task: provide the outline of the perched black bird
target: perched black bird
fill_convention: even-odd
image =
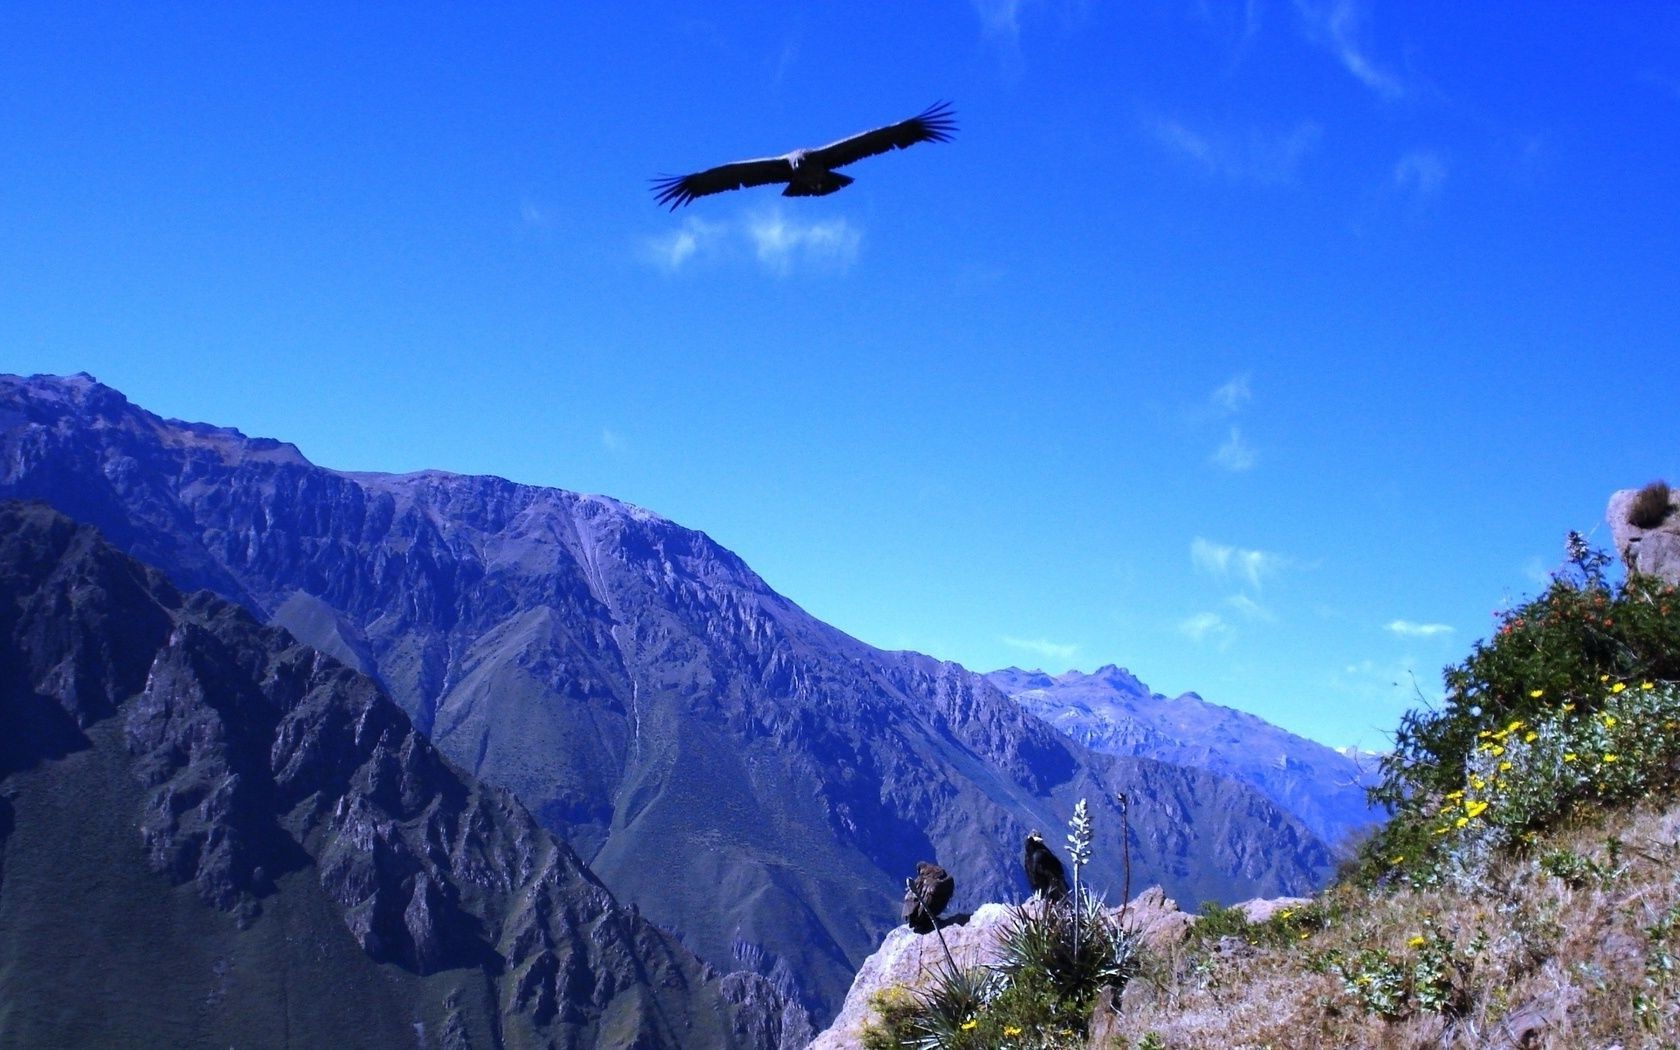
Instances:
[[[832,170],[864,158],[928,141],[948,142],[957,126],[949,103],[940,102],[912,118],[845,138],[820,148],[796,150],[783,156],[734,162],[684,176],[663,176],[652,181],[658,203],[670,205],[671,211],[701,196],[758,185],[787,183],[782,196],[820,196],[830,194],[855,181]]]
[[[937,924],[937,917],[949,903],[954,891],[954,880],[946,870],[932,862],[922,861],[917,864],[917,877],[907,880],[901,915],[914,932],[924,934],[933,930]]]
[[[1035,830],[1028,835],[1025,844],[1024,868],[1029,885],[1036,895],[1042,895],[1053,901],[1059,901],[1068,894],[1068,886],[1063,865],[1046,844],[1040,832]]]

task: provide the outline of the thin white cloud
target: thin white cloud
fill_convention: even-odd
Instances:
[[[623,451],[626,446],[623,437],[616,431],[610,428],[603,428],[600,439],[602,447],[608,452],[615,453]]]
[[[1227,440],[1218,447],[1210,458],[1211,463],[1233,473],[1251,470],[1257,462],[1257,453],[1245,440],[1239,428],[1234,425],[1229,428]]]
[[[1419,200],[1433,199],[1442,189],[1448,174],[1445,160],[1435,151],[1420,149],[1406,152],[1397,162],[1392,173],[1392,184],[1396,189],[1413,194]]]
[[[553,221],[553,215],[550,209],[529,198],[525,198],[520,201],[520,215],[521,223],[527,227],[540,229],[549,227]]]
[[[1210,396],[1210,401],[1213,406],[1227,413],[1236,413],[1253,398],[1250,383],[1250,374],[1245,372],[1235,376],[1214,390]]]
[[[1384,68],[1370,56],[1365,38],[1366,9],[1356,0],[1296,0],[1296,9],[1306,26],[1309,39],[1330,51],[1349,74],[1385,101],[1396,101],[1407,95],[1407,86],[1397,75]]]
[[[1248,595],[1244,594],[1235,594],[1226,598],[1224,604],[1235,610],[1250,621],[1266,623],[1276,622],[1276,615],[1270,610]]]
[[[1433,637],[1451,633],[1453,629],[1450,625],[1438,623],[1421,623],[1400,619],[1396,619],[1386,624],[1386,631],[1405,637]]]
[[[1281,555],[1255,549],[1245,549],[1196,537],[1191,543],[1191,556],[1194,567],[1202,573],[1222,579],[1236,579],[1256,591],[1260,589],[1265,578],[1274,574],[1287,563]]]
[[[1067,661],[1071,661],[1077,656],[1079,649],[1078,645],[1053,642],[1042,638],[1028,639],[1006,636],[1000,640],[1005,644],[1011,647],[1035,654],[1043,658]]]
[[[971,0],[985,32],[989,35],[1003,37],[1013,40],[1019,36],[1020,28],[1020,12],[1028,0]]]
[[[1215,612],[1202,612],[1182,620],[1178,625],[1179,632],[1194,641],[1199,642],[1223,640],[1229,634],[1229,628],[1221,616]]]
[[[671,273],[702,262],[750,258],[766,271],[780,277],[805,269],[844,270],[857,261],[863,233],[844,218],[809,222],[790,216],[785,209],[775,208],[728,221],[717,222],[686,215],[679,229],[643,240],[642,250],[644,258],[659,268]]]
[[[681,226],[675,231],[647,239],[644,243],[644,254],[659,267],[668,271],[676,271],[700,255],[713,253],[719,249],[729,233],[727,225],[712,222],[693,216],[685,216]]]
[[[1175,118],[1158,116],[1145,120],[1146,129],[1169,152],[1187,160],[1207,174],[1231,181],[1273,186],[1289,185],[1296,181],[1303,161],[1317,146],[1322,136],[1322,128],[1316,122],[1303,121],[1284,131],[1264,131],[1254,128],[1242,133],[1198,130]]]
[[[846,269],[856,260],[863,235],[843,218],[809,223],[790,218],[783,209],[775,209],[759,213],[749,220],[746,231],[759,262],[774,273],[785,274],[797,267],[813,266]]]

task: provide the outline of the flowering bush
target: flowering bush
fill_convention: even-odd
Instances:
[[[1371,875],[1401,867],[1427,875],[1446,850],[1463,863],[1550,826],[1583,801],[1621,802],[1676,783],[1680,771],[1680,597],[1671,585],[1637,574],[1614,586],[1604,576],[1609,559],[1570,533],[1570,570],[1560,574],[1542,595],[1502,614],[1494,637],[1476,644],[1469,659],[1444,671],[1448,694],[1440,711],[1411,712],[1402,719],[1393,753],[1383,762],[1383,784],[1372,794],[1395,809],[1395,817],[1364,852],[1364,873]]]

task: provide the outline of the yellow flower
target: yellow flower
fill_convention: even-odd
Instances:
[[[1627,687],[1625,683],[1621,682],[1617,682],[1612,687],[1611,692],[1614,694],[1618,694],[1624,691]]]
[[[1575,709],[1576,705],[1572,702],[1568,702],[1561,706],[1561,711],[1565,713],[1570,713]]]
[[[1403,862],[1405,859],[1405,855],[1399,855],[1394,857],[1390,861],[1391,865],[1397,865]]]
[[[1524,735],[1524,741],[1530,743],[1534,742],[1537,739],[1538,735],[1537,731],[1531,730]]]
[[[1578,755],[1573,752],[1568,752],[1563,755],[1563,760],[1566,762],[1572,763],[1578,760]]]
[[[1472,775],[1470,779],[1471,786],[1477,790],[1483,790],[1486,786],[1486,781],[1479,775]]]
[[[1502,772],[1508,771],[1513,768],[1513,764],[1509,760],[1500,762],[1498,769]]]
[[[1608,673],[1600,675],[1600,683],[1607,682],[1610,677]]]
[[[1606,713],[1602,715],[1603,724],[1607,728],[1612,728],[1618,723],[1618,719],[1612,714]]]
[[[1454,826],[1458,828],[1464,828],[1469,822],[1469,818],[1465,816],[1461,816],[1455,821]]]
[[[1416,948],[1423,946],[1426,942],[1426,938],[1421,935],[1417,935],[1410,939],[1408,943],[1409,947]]]
[[[1544,695],[1544,690],[1539,688],[1530,691],[1529,696],[1532,698],[1539,698]]]
[[[1619,761],[1619,755],[1612,753],[1606,753],[1603,757],[1603,761],[1606,763],[1614,763]]]
[[[1300,940],[1305,940],[1309,938],[1310,934],[1309,932],[1302,932],[1299,937]]]
[[[1024,1030],[1017,1026],[1006,1026],[1003,1030],[1003,1035],[1010,1037],[1020,1036]]]
[[[972,1031],[978,1026],[978,1020],[972,1018],[960,1026],[962,1031]]]
[[[1505,752],[1505,747],[1496,745],[1488,749],[1488,752],[1495,757],[1502,756]]]
[[[1471,818],[1478,816],[1488,808],[1488,802],[1479,800],[1472,800],[1467,802],[1465,807],[1467,816]]]
[[[1448,800],[1456,800],[1464,798],[1464,790],[1456,790],[1449,793],[1444,797]]]
[[[1641,689],[1647,691],[1653,690],[1655,687],[1653,682],[1649,681],[1644,681],[1641,685]]]

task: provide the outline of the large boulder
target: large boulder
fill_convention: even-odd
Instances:
[[[1675,513],[1675,496],[1663,483],[1654,483],[1644,489],[1626,489],[1615,492],[1608,503],[1607,517],[1618,553],[1630,570],[1658,577],[1671,584],[1680,586],[1680,513]],[[1643,493],[1648,490],[1666,495],[1669,509],[1660,520],[1634,513]]]

